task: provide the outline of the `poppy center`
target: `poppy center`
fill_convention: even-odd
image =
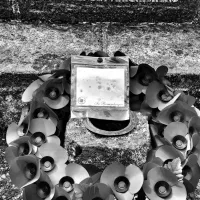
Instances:
[[[159,193],[164,194],[167,192],[166,188],[164,186],[160,186],[158,189]]]
[[[35,133],[31,135],[30,140],[31,138],[31,143],[36,146],[38,147],[45,143],[46,143],[46,136],[41,132],[35,132]]]
[[[41,181],[37,186],[37,187],[36,191],[38,196],[43,199],[45,198],[50,194],[51,190],[51,189],[48,183],[43,181]]]
[[[29,153],[29,149],[30,151],[28,143],[23,143],[21,144],[20,144],[18,148],[18,152],[19,156],[22,156],[30,154]]]
[[[129,181],[126,177],[122,176],[120,176],[116,178],[114,182],[114,186],[116,191],[120,193],[124,193],[127,192],[130,186],[130,182]]]
[[[161,90],[158,95],[160,100],[164,102],[168,102],[174,97],[172,96],[171,96],[169,92],[166,90]]]
[[[25,176],[28,177],[26,178],[30,180],[34,178],[36,174],[37,170],[37,168],[35,164],[33,163],[28,163],[25,168],[24,170],[25,172]]]
[[[72,191],[73,189],[74,180],[70,177],[68,176],[64,176],[64,177],[60,179],[59,184],[59,186],[63,188],[67,193],[68,191],[68,193]]]
[[[55,167],[55,163],[53,158],[49,156],[47,156],[43,157],[40,161],[41,165],[41,167],[45,172],[49,172],[50,171]]]
[[[49,115],[46,109],[42,108],[38,108],[33,112],[33,116],[36,118],[43,118],[47,119],[49,116]]]
[[[140,83],[145,86],[147,86],[153,81],[153,77],[149,74],[144,74],[140,79]]]
[[[17,133],[20,137],[25,135],[26,131],[27,131],[28,125],[23,123],[23,124],[20,125],[17,130]]]
[[[171,191],[172,191],[171,187],[167,182],[163,181],[159,181],[155,184],[154,189],[155,191],[158,196],[162,198],[165,198],[170,195]]]
[[[40,137],[36,137],[35,140],[36,143],[40,143],[42,140],[42,138]]]
[[[185,137],[180,135],[178,135],[174,137],[172,141],[172,142],[175,147],[176,148],[180,150],[182,150],[186,148],[187,146],[187,141]]]
[[[52,88],[47,89],[46,93],[48,97],[52,100],[54,100],[58,99],[59,95],[60,97],[59,90],[56,88],[52,87]]]
[[[121,180],[118,184],[118,186],[121,190],[122,189],[126,188],[126,183],[122,181]]]
[[[182,112],[179,111],[175,111],[171,113],[171,117],[170,115],[172,121],[175,122],[183,122],[184,118],[184,116]]]

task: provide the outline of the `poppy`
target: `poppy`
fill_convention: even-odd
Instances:
[[[7,129],[6,136],[6,142],[8,145],[13,141],[23,136],[26,136],[28,134],[29,122],[29,117],[26,117],[22,122],[22,119],[18,125],[15,123],[14,122],[9,125]]]
[[[32,119],[30,124],[30,128],[29,130],[31,134],[30,136],[31,140],[31,142],[34,146],[41,147],[43,144],[48,143],[53,143],[59,145],[60,145],[60,140],[58,136],[54,135],[56,131],[56,127],[52,121],[42,118],[34,118],[36,119]]]
[[[187,157],[187,153],[192,149],[191,142],[191,137],[188,133],[188,128],[184,123],[180,122],[171,122],[164,130],[164,137],[178,150],[183,154],[185,158]]]
[[[68,193],[62,188],[57,185],[55,187],[55,192],[52,200],[70,200],[71,199]]]
[[[58,184],[59,180],[63,177],[65,173],[65,169],[67,165],[65,163],[67,162],[68,158],[68,152],[63,148],[57,144],[55,143],[46,143],[39,147],[38,150],[38,154],[39,154],[41,159],[40,160],[42,170],[46,172],[48,175],[53,185],[54,185]]]
[[[46,75],[38,76],[38,79],[32,82],[26,89],[22,95],[22,101],[25,102],[31,102],[32,99],[35,91],[39,88],[40,88],[43,83],[48,80],[51,76],[50,74],[44,74]]]
[[[181,122],[186,124],[187,125],[190,120],[193,116],[197,116],[197,114],[194,109],[195,108],[191,107],[187,104],[181,101],[179,101],[177,100],[176,102],[166,107],[159,113],[157,118],[159,122],[167,125],[172,122]]]
[[[159,165],[163,166],[168,162],[173,160],[174,159],[179,157],[182,163],[183,162],[185,161],[184,157],[177,149],[170,145],[166,144],[159,146],[155,149],[150,151],[152,152],[148,154],[147,161],[150,162],[155,162],[159,163]]]
[[[114,164],[111,164],[105,168],[101,176],[100,182],[105,184],[109,186],[112,190],[117,199],[121,200],[123,199],[132,200],[134,197],[135,193],[136,193],[141,189],[143,182],[144,179],[142,171],[136,166],[132,164],[126,167],[120,163],[116,162],[112,163]]]
[[[30,120],[37,118],[42,118],[50,120],[54,123],[55,126],[57,126],[58,120],[58,118],[55,112],[47,106],[44,102],[40,101],[37,100],[37,98],[33,98],[33,99],[30,106]]]
[[[194,191],[196,188],[200,178],[200,167],[197,162],[198,159],[196,155],[192,154],[193,155],[189,155],[189,158],[188,156],[187,161],[184,166],[182,170],[182,173],[184,177],[183,179],[183,183],[185,186],[188,193],[194,192]]]
[[[46,173],[41,170],[40,173],[40,178],[33,184],[29,185],[24,188],[23,195],[23,200],[40,200],[44,199],[47,200],[51,200],[53,197],[55,193],[55,188],[51,181]]]
[[[154,69],[150,65],[146,64],[140,64],[138,67],[138,69],[136,75],[130,79],[130,91],[134,94],[139,95],[137,94],[143,93],[145,94],[148,87],[150,83],[156,79],[157,77],[157,75]]]
[[[71,199],[74,194],[74,184],[78,184],[85,179],[89,177],[89,174],[85,168],[78,164],[74,163],[71,163],[67,165],[65,169],[65,173],[63,177],[60,179],[59,183],[59,187],[61,187],[70,195]]]
[[[169,170],[162,167],[154,167],[148,172],[147,176],[147,180],[145,180],[143,185],[143,189],[145,193],[150,200],[157,200],[166,199],[179,200],[186,199],[187,195],[187,192],[185,186],[180,182],[178,180],[175,174],[174,174]]]
[[[43,99],[46,104],[51,108],[56,109],[60,109],[66,106],[69,102],[69,95],[62,94],[64,93],[64,89],[63,85],[62,80],[57,79],[53,79],[49,82],[45,82],[48,84],[43,85],[46,87],[42,88],[41,86],[41,89],[45,89],[43,91]]]
[[[167,88],[162,84],[157,81],[154,81],[150,83],[146,91],[146,101],[148,105],[152,108],[159,108],[157,109],[162,110],[169,105],[173,104],[178,98],[180,95],[180,93],[179,93],[175,96],[169,92]]]
[[[25,187],[37,181],[40,177],[40,162],[38,158],[34,155],[30,155],[32,154],[28,155],[17,157],[12,161],[9,172],[10,176],[12,182],[16,187],[21,188]]]
[[[195,103],[196,99],[196,98],[188,94],[187,96],[183,91],[177,91],[179,90],[175,91],[175,94],[181,93],[178,99],[176,100],[179,100],[189,105],[190,106],[191,106]]]
[[[26,155],[33,154],[38,150],[34,148],[34,147],[30,142],[30,137],[28,136],[23,136],[13,141],[8,145],[10,146],[6,148],[5,154],[5,158],[9,165],[11,165],[12,161],[17,157]]]
[[[40,87],[44,82],[40,79],[38,79],[36,80],[29,85],[26,89],[22,95],[22,101],[25,102],[29,102],[31,101],[33,97],[33,93],[39,88],[40,88]]]
[[[191,118],[188,124],[189,134],[191,135],[193,143],[193,147],[194,146],[199,149],[200,149],[200,143],[199,145],[200,137],[200,117],[196,116],[195,116]]]

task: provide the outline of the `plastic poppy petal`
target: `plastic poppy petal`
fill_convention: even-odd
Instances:
[[[159,113],[157,118],[159,121],[159,122],[167,125],[172,122],[172,119],[170,117],[171,113],[175,112],[173,111],[178,111],[182,113],[183,113],[184,117],[184,122],[187,123],[189,122],[192,117],[197,116],[197,114],[193,108],[189,106],[185,103],[178,100],[176,102],[166,107]]]
[[[54,196],[52,200],[58,200],[56,199],[60,197],[61,198],[62,196],[63,200],[71,200],[70,199],[70,197],[68,193],[62,188],[58,186],[55,186],[55,192]],[[65,199],[64,198],[65,196]]]
[[[17,132],[18,126],[16,123],[11,123],[8,127],[6,135],[6,142],[8,145],[13,141],[19,138],[20,137]]]
[[[69,96],[71,92],[71,86],[68,82],[66,78],[63,78],[63,86],[65,90],[65,91]]]
[[[43,83],[44,82],[39,79],[38,79],[36,80],[29,85],[24,92],[22,96],[22,101],[25,102],[30,102],[32,99],[34,91],[40,87]]]
[[[188,132],[188,128],[187,127],[184,123],[180,122],[173,122],[169,124],[164,130],[164,136],[168,141],[172,142],[173,138],[178,135],[184,136],[185,137]]]
[[[81,181],[80,184],[94,185],[95,183],[99,183],[100,181],[100,177],[101,179],[102,172],[99,172],[95,174],[94,175],[87,178]]]
[[[34,145],[32,145],[32,150],[31,154],[36,154],[38,149],[38,147]]]
[[[144,180],[143,189],[147,197],[151,200],[162,200],[164,199],[160,197],[155,193],[154,189],[154,185],[148,180],[146,180],[145,182]]]
[[[44,74],[46,75],[42,75],[38,77],[40,79],[44,82],[48,80],[52,75],[53,74]]]
[[[6,148],[5,153],[5,159],[7,162],[9,166],[10,166],[13,160],[19,156],[17,147],[11,146],[10,146]]]
[[[37,132],[41,132],[47,136],[53,135],[55,133],[56,129],[56,127],[52,121],[42,118],[34,118],[36,119],[32,119],[30,125],[29,131],[33,134]]]
[[[37,188],[36,184],[32,184],[27,186],[26,186],[23,191],[23,200],[42,200],[42,198],[38,196],[36,191],[37,189]]]
[[[18,125],[21,125],[23,122],[28,121],[30,120],[28,120],[29,116],[28,118],[29,111],[29,107],[27,106],[26,106],[22,108],[20,119],[18,123]]]
[[[183,184],[180,182],[179,182],[174,186],[172,188],[172,194],[166,199],[173,200],[180,200],[184,199],[185,200],[187,197],[187,192],[185,187],[184,184]]]
[[[40,163],[38,158],[33,155],[25,155],[27,156],[22,156],[15,158],[12,163],[10,168],[10,172],[9,172],[12,183],[19,188],[22,188],[35,182],[40,178]],[[32,163],[36,166],[36,170],[35,175],[32,179],[27,178],[25,170],[24,170],[28,163]]]
[[[130,76],[131,78],[135,76],[137,73],[138,69],[138,65],[134,66],[130,66]]]
[[[136,193],[141,189],[144,179],[143,173],[142,172],[139,167],[136,166],[132,164],[128,166],[127,165],[125,172],[125,176],[129,179],[130,183],[130,185],[129,190],[131,194],[135,194]]]
[[[168,71],[168,67],[167,67],[163,65],[161,66],[159,66],[156,70],[156,74],[157,72],[158,77],[162,77],[166,76],[166,75]]]
[[[181,92],[181,96],[179,97],[179,101],[180,100],[186,103],[190,106],[191,106],[195,103],[196,99],[196,98],[190,95],[187,95],[183,92]]]
[[[34,118],[40,118],[36,115],[35,117],[34,114],[37,108],[38,109],[45,109],[43,110],[47,111],[48,115],[48,120],[51,120],[54,124],[56,127],[58,122],[57,120],[58,120],[57,114],[56,116],[55,112],[53,112],[51,108],[50,108],[43,102],[38,101],[37,98],[35,99],[33,99],[31,103],[30,113],[31,117],[31,121],[33,117]]]
[[[190,134],[187,134],[185,137],[187,141],[187,144],[186,153],[189,151],[193,149],[193,145],[192,138]]]
[[[61,142],[59,137],[54,135],[52,136],[50,136],[46,138],[48,144],[49,143],[53,143],[59,145],[60,145]]]
[[[49,188],[49,194],[45,195],[46,196],[42,198],[46,200],[51,200],[53,197],[55,193],[55,187],[52,183],[48,175],[44,171],[40,170],[40,177],[36,183],[39,188],[41,182],[44,182],[48,184]],[[46,189],[46,188],[44,189],[45,193],[47,192]]]
[[[130,191],[128,191],[125,193],[121,193],[114,191],[113,192],[114,194],[118,200],[133,200],[134,198],[134,194],[130,193]]]
[[[100,182],[103,183],[104,183],[109,186],[110,186],[113,191],[115,190],[114,185],[114,181],[117,177],[122,176],[124,176],[125,170],[125,166],[120,163],[116,162],[115,162],[111,164],[105,168],[101,176]]]
[[[100,199],[106,200],[108,197],[112,195],[113,197],[112,199],[114,200],[113,192],[112,191],[110,187],[109,188],[106,184],[100,183],[98,183],[94,185],[87,188],[86,190],[83,194],[83,200],[87,200]]]
[[[184,182],[183,182],[186,188],[188,193],[189,193],[193,192],[196,188],[199,181],[200,175],[200,168],[197,162],[197,158],[198,159],[196,155],[193,154],[188,157],[186,165],[183,168],[184,178]]]
[[[75,163],[71,163],[67,165],[66,170],[66,176],[68,176],[72,178],[73,179],[75,184],[78,184],[79,183],[86,178],[90,177],[89,176],[89,175],[86,169],[80,165]]]
[[[43,157],[48,156],[53,158],[55,162],[55,163],[59,164],[60,163],[65,163],[68,159],[68,154],[67,150],[66,150],[62,147],[56,144],[52,143],[45,143],[38,148],[38,153]]]
[[[144,179],[146,180],[147,179],[147,175],[150,170],[155,167],[158,167],[159,165],[155,163],[151,162],[148,162],[144,164],[143,169]]]
[[[155,154],[155,158],[156,157],[160,158],[163,162],[163,164],[166,160],[173,159],[180,157],[181,161],[185,160],[184,159],[183,155],[179,152],[172,146],[166,145],[164,145],[160,147],[156,150]]]
[[[134,77],[136,78],[130,79],[130,90],[132,93],[137,95],[141,93],[143,91],[141,90],[147,87],[142,85],[138,82],[138,77]]]
[[[186,200],[187,194],[185,187],[182,183],[178,183],[170,189],[172,189],[172,190],[171,194],[165,198],[162,198],[158,196],[154,190],[154,185],[152,184],[147,180],[144,184],[143,187],[145,193],[148,197],[151,200],[161,200],[165,199],[170,200]]]
[[[63,163],[58,163],[60,164],[56,165],[55,166],[51,171],[47,172],[46,172],[50,179],[53,185],[57,185],[59,182],[61,178],[65,176],[66,167],[67,165]]]
[[[98,167],[92,164],[82,164],[82,166],[86,169],[89,174],[90,177],[96,174],[101,171]]]
[[[151,108],[156,108],[158,107],[160,102],[162,101],[158,99],[158,94],[160,91],[165,89],[164,85],[160,84],[158,81],[154,81],[150,83],[146,91],[146,101]]]
[[[65,96],[60,96],[58,99],[54,100],[49,99],[51,98],[45,97],[44,96],[44,100],[46,104],[50,107],[54,109],[60,109],[66,106],[69,102],[69,98],[66,94]]]
[[[149,171],[147,175],[147,179],[152,183],[155,184],[159,181],[165,181],[171,186],[173,186],[177,184],[178,182],[178,180],[175,174],[173,174],[170,170],[166,169],[163,167],[156,167],[154,168],[153,168]]]
[[[188,125],[190,131],[191,129],[196,132],[200,135],[200,117],[196,116],[195,116],[191,118]],[[192,132],[191,134],[193,134]]]
[[[144,115],[150,116],[152,113],[152,108],[148,105],[146,100],[144,100],[141,105],[140,110],[140,112]]]
[[[194,106],[190,106],[193,107],[198,116],[200,117],[200,110]]]

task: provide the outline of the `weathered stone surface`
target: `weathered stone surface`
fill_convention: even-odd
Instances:
[[[87,163],[94,162],[99,165],[98,161],[99,159],[106,165],[115,161],[116,161],[116,158],[121,162],[126,164],[131,163],[137,163],[137,165],[142,165],[146,161],[146,157],[147,151],[151,148],[149,131],[148,128],[147,117],[140,114],[142,113],[132,112],[135,126],[133,130],[129,133],[125,135],[116,137],[106,137],[92,133],[86,129],[83,123],[83,120],[75,119],[71,119],[68,124],[66,129],[65,138],[65,148],[73,141],[79,145],[83,148],[83,153],[78,157],[78,161]],[[102,165],[99,166],[102,168]]]

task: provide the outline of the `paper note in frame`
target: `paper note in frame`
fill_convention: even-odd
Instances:
[[[129,62],[128,57],[101,57],[101,62],[99,62],[99,58],[95,57],[77,56],[72,56],[71,70],[71,118],[82,118],[87,117],[100,119],[115,120],[129,120]]]

